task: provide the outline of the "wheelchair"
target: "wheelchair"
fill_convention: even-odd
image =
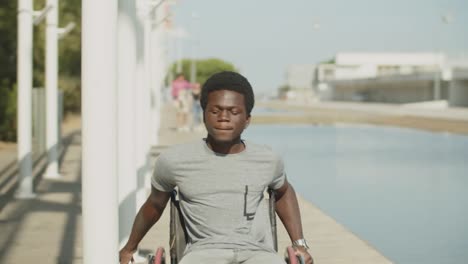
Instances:
[[[177,190],[173,190],[171,194],[170,215],[170,249],[169,253],[170,257],[170,264],[178,264],[182,257],[186,246],[187,237],[187,233],[184,227],[185,225],[180,210]],[[268,207],[267,211],[271,229],[271,241],[274,249],[278,252],[277,231],[275,204],[275,195],[273,190],[268,189],[268,199],[264,199],[264,202],[268,200],[268,205],[263,204],[264,207]],[[148,255],[148,264],[166,264],[166,253],[164,247],[158,247],[154,254]],[[290,264],[304,264],[305,262],[302,256],[295,256],[295,250],[290,246],[286,248],[284,256],[285,263]]]

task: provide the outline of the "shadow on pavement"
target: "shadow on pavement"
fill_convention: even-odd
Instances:
[[[81,214],[81,133],[77,131],[72,133],[63,140],[63,150],[60,154],[59,161],[62,177],[58,179],[41,179],[46,166],[38,171],[34,176],[34,183],[36,198],[27,200],[15,199],[13,195],[16,188],[12,186],[7,193],[1,195],[0,206],[0,263],[20,263],[24,261],[43,263],[72,263],[76,253],[76,248],[78,219]],[[11,172],[14,176],[8,176],[14,178],[18,173]],[[62,236],[57,239],[57,235]]]

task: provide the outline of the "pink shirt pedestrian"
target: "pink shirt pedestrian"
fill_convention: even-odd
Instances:
[[[192,87],[191,83],[186,80],[182,78],[177,78],[179,79],[174,80],[172,84],[172,88],[171,93],[173,98],[176,99],[178,98],[179,94],[182,90],[189,89]]]

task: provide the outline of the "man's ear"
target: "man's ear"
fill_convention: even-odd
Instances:
[[[245,123],[244,129],[245,129],[249,126],[251,118],[251,115],[248,115]]]

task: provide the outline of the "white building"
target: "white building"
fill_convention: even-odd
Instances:
[[[320,81],[337,80],[344,80],[367,79],[375,78],[392,75],[408,75],[413,74],[434,72],[443,68],[446,63],[445,55],[441,53],[338,53],[335,57],[335,64],[322,64],[318,65],[318,78]]]
[[[442,53],[424,53],[420,52],[410,53],[393,52],[385,53],[351,53],[344,52],[336,54],[333,63],[317,65],[317,84],[315,88],[321,100],[365,101],[370,102],[407,103],[436,100],[444,100],[453,106],[468,106],[468,86],[463,73],[468,73],[468,58],[462,56],[449,58]]]
[[[426,101],[447,101],[450,106],[468,106],[468,76],[468,62],[468,58],[462,55],[456,58],[452,57],[448,58],[444,53],[411,52],[389,52],[385,53],[371,52],[342,52],[337,54],[330,63],[314,65],[308,64],[289,65],[286,72],[286,84],[290,91],[279,95],[283,98],[290,100],[298,100],[308,102],[318,100],[362,101],[371,102],[402,103],[408,103]]]

